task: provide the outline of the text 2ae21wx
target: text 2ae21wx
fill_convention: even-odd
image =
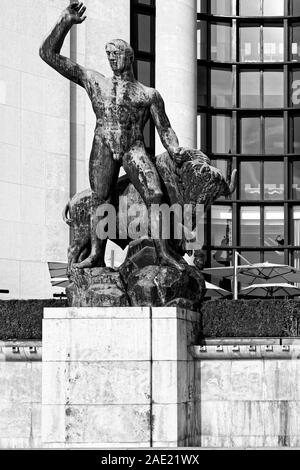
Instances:
[[[101,465],[125,465],[131,468],[137,464],[142,463],[148,465],[158,464],[161,465],[192,465],[194,464],[199,465],[199,455],[189,454],[156,454],[147,454],[142,458],[138,458],[134,456],[130,457],[112,456],[110,453],[108,457],[101,457]]]

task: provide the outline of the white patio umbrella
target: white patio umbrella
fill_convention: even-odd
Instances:
[[[51,280],[51,283],[52,287],[67,287],[70,283],[69,279],[67,278],[55,278]]]
[[[63,262],[48,262],[48,267],[51,279],[56,278],[65,278],[67,274],[67,263]]]
[[[300,270],[288,265],[274,264],[267,262],[263,263],[258,263],[250,265],[238,265],[237,267],[239,280],[247,282],[260,280],[265,281],[273,280],[280,283],[288,281],[291,282],[300,282]],[[234,276],[234,266],[227,266],[229,267],[208,268],[204,269],[203,273],[218,277],[230,278]]]
[[[208,268],[203,270],[204,274],[227,278],[233,278],[234,282],[234,298],[237,299],[237,285],[238,281],[252,284],[255,282],[263,283],[264,282],[284,283],[289,282],[300,283],[300,270],[294,267],[287,265],[268,263],[270,262],[252,264],[238,265],[238,256],[245,260],[238,252],[235,252],[234,262],[234,266],[215,268]]]
[[[205,297],[226,297],[232,295],[231,292],[224,289],[214,284],[205,281],[205,286],[207,290],[206,293]]]
[[[257,297],[291,297],[300,296],[300,288],[291,284],[287,283],[268,283],[264,284],[253,284],[244,288],[240,289],[240,295],[247,295]]]
[[[52,287],[63,287],[61,288],[67,287],[70,283],[69,279],[67,277],[67,263],[63,262],[48,262],[48,267],[51,279],[51,283]]]

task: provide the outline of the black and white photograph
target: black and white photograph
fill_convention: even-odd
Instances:
[[[92,452],[98,465],[201,465],[204,451],[300,450],[300,0],[45,0],[0,0],[0,451],[42,451],[43,459],[65,449],[76,464],[76,451]]]

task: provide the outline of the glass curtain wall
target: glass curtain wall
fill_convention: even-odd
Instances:
[[[130,33],[131,37],[130,41],[135,53],[134,73],[136,77],[139,81],[147,86],[155,87],[155,4],[155,0],[131,0],[131,29]],[[151,117],[145,127],[144,136],[147,150],[151,155],[155,155],[155,130]]]
[[[218,200],[207,214],[206,237],[207,266],[220,266],[232,263],[235,248],[251,262],[261,262],[265,261],[294,264],[300,267],[300,68],[300,0],[197,0],[198,36],[198,146],[206,153],[227,178],[235,167],[238,171],[238,188],[231,197]]]

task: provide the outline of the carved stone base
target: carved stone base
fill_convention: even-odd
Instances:
[[[183,271],[175,268],[174,266],[162,265],[159,260],[155,249],[153,240],[149,239],[143,239],[129,243],[127,256],[123,264],[119,269],[131,306],[176,306],[191,309],[195,311],[199,309],[205,294],[205,281],[203,276],[196,267],[185,264]],[[184,264],[182,258],[178,255],[177,260],[181,259]]]
[[[126,306],[130,305],[119,273],[110,268],[105,268],[81,269],[73,269],[70,275],[71,284],[66,289],[69,305],[75,307],[94,307],[105,306],[109,307],[116,306]]]
[[[148,306],[174,306],[198,311],[205,294],[205,281],[203,276],[196,267],[185,264],[183,271],[173,266],[161,265],[158,258],[153,241],[149,239],[142,239],[130,243],[126,259],[118,271],[108,268],[98,267],[100,268],[83,269],[73,268],[69,276],[71,284],[66,289],[69,306],[76,307]]]
[[[177,306],[183,308],[191,308],[198,311],[205,293],[205,281],[201,274],[198,273],[196,268],[188,265],[184,271],[177,270],[173,267],[167,266],[159,266],[151,265],[134,271],[128,278],[127,283],[127,292],[132,306]]]

